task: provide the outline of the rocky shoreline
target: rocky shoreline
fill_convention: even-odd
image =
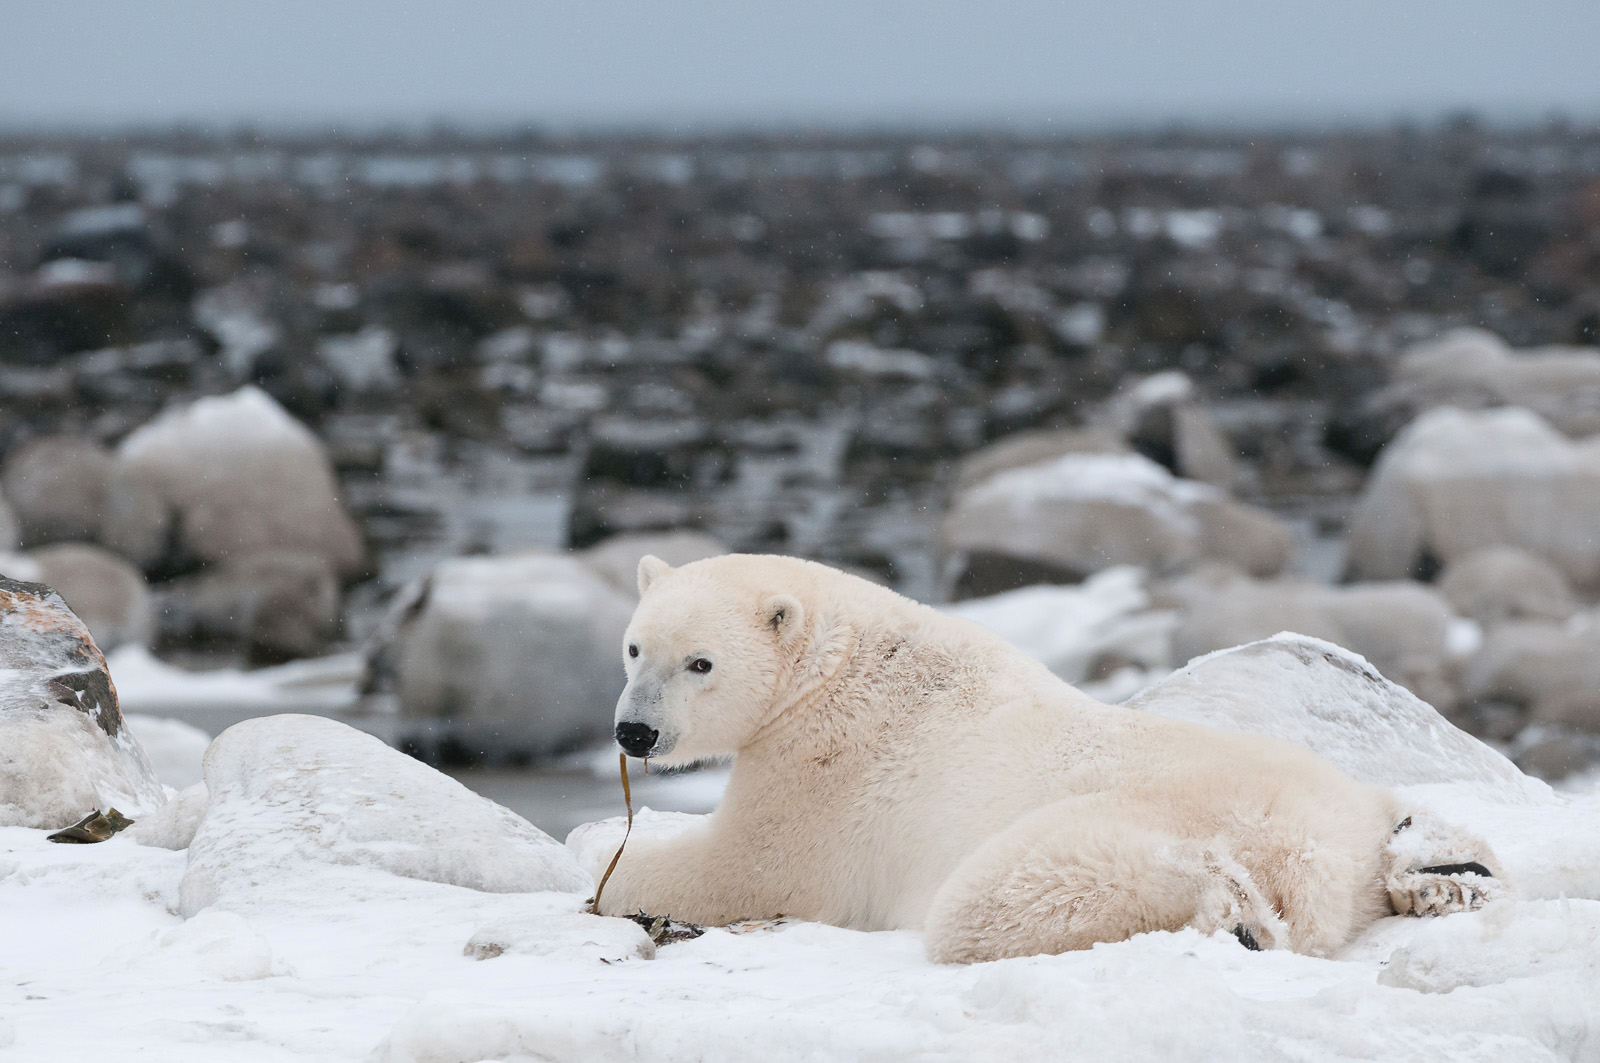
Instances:
[[[1121,563],[1145,569],[1143,613],[1172,613],[1165,656],[1112,643],[1081,679],[1179,666],[1209,624],[1242,642],[1277,622],[1349,644],[1473,731],[1502,741],[1551,776],[1599,757],[1600,709],[1579,666],[1528,664],[1530,653],[1579,661],[1593,605],[1586,443],[1600,416],[1600,131],[1561,125],[1499,130],[1463,120],[1428,129],[1097,136],[566,138],[531,134],[320,137],[177,133],[97,137],[0,136],[0,485],[17,518],[15,575],[58,585],[105,645],[150,643],[171,661],[268,663],[396,640],[395,604],[451,558],[585,550],[619,537],[691,532],[729,549],[794,553],[852,568],[930,602],[1075,581]],[[1420,418],[1463,409],[1460,440],[1487,440],[1478,478],[1456,493],[1416,474]],[[1514,603],[1519,578],[1469,605],[1457,562],[1495,545],[1527,553],[1560,610]],[[1353,528],[1348,574],[1410,588],[1357,606],[1360,590],[1296,589],[1346,575],[1342,543]],[[1498,408],[1526,411],[1524,427],[1495,429]],[[1004,516],[1030,496],[1026,520]]]

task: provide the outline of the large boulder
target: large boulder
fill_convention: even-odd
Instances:
[[[1600,614],[1586,613],[1565,622],[1529,619],[1503,622],[1490,629],[1479,652],[1474,655],[1463,678],[1464,695],[1476,702],[1503,702],[1525,710],[1531,723],[1600,734]]]
[[[1129,383],[1097,411],[1096,423],[1124,439],[1131,447],[1185,477],[1226,489],[1230,487],[1236,475],[1233,447],[1209,410],[1199,401],[1193,381],[1182,371],[1168,370]]]
[[[614,536],[578,554],[581,559],[611,584],[630,597],[637,597],[637,574],[639,561],[646,555],[656,556],[674,567],[730,552],[727,545],[705,534],[691,531],[674,531],[655,534],[627,534]]]
[[[180,909],[187,918],[208,907],[241,908],[257,902],[290,903],[307,891],[345,892],[338,886],[358,881],[325,874],[341,868],[374,869],[402,878],[491,892],[588,891],[593,883],[563,846],[520,817],[371,736],[327,718],[291,714],[251,719],[227,729],[212,742],[203,761],[206,800],[204,815],[188,848],[188,865],[179,890]]]
[[[71,436],[45,436],[28,442],[6,457],[3,478],[4,494],[16,510],[23,546],[60,541],[93,541],[99,539],[111,476],[112,456],[94,440]]]
[[[540,757],[570,749],[610,732],[615,703],[625,684],[620,654],[622,638],[634,608],[634,595],[622,592],[572,556],[531,553],[513,556],[454,559],[438,565],[419,590],[396,607],[403,612],[388,650],[403,716],[417,725],[419,745],[428,746],[427,734],[446,739],[473,757]]]
[[[1487,626],[1509,619],[1541,619],[1566,620],[1579,609],[1572,590],[1562,572],[1547,560],[1525,550],[1506,546],[1493,546],[1470,552],[1452,561],[1441,574],[1437,586],[1458,613]]]
[[[93,810],[114,807],[132,816],[164,804],[165,794],[139,744],[125,725],[106,663],[87,628],[55,592],[42,585],[0,577],[0,825],[51,828],[67,827]]]
[[[162,633],[164,641],[224,647],[241,652],[253,663],[271,663],[323,653],[339,633],[341,608],[339,577],[325,556],[284,550],[270,550],[210,566],[199,574],[171,580],[160,592]]]
[[[1359,656],[1327,641],[1287,634],[1204,656],[1128,701],[1128,707],[1226,729],[1266,735],[1311,749],[1357,780],[1387,787],[1465,782],[1482,798],[1513,804],[1528,804],[1548,799],[1548,788],[1524,776],[1507,758],[1444,720],[1435,710],[1398,685],[1388,681]]]
[[[1255,581],[1230,573],[1207,572],[1171,583],[1164,590],[1164,597],[1182,609],[1173,638],[1174,657],[1179,661],[1265,638],[1286,630],[1344,645],[1372,662],[1382,673],[1443,712],[1452,710],[1458,700],[1453,675],[1456,653],[1452,641],[1457,620],[1444,598],[1432,588],[1408,581],[1329,586],[1299,579]]]
[[[1295,538],[1287,526],[1266,511],[1235,502],[1215,487],[1177,478],[1160,465],[1140,455],[1121,453],[1070,453],[1045,462],[1005,469],[960,491],[940,527],[943,549],[956,556],[956,569],[971,572],[1000,569],[992,559],[999,558],[1055,570],[1058,582],[1072,581],[1121,563],[1161,572],[1177,571],[1207,560],[1222,561],[1259,576],[1280,572],[1292,553]],[[1002,586],[978,586],[969,578],[956,584],[957,593],[975,594],[1010,589]]]
[[[154,608],[152,596],[143,574],[126,560],[98,546],[85,543],[58,543],[0,560],[0,569],[8,576],[46,584],[56,590],[77,616],[87,625],[98,646],[106,653],[124,645],[149,646],[154,632]]]
[[[1528,408],[1569,436],[1580,437],[1600,433],[1600,347],[1550,347],[1516,351],[1492,332],[1464,327],[1406,350],[1395,364],[1392,383],[1373,400],[1378,403],[1403,404],[1416,410],[1447,406],[1471,408],[1509,406]]]
[[[1122,438],[1113,430],[1102,428],[1074,429],[1041,429],[1010,434],[966,456],[957,466],[954,481],[957,492],[967,490],[1002,472],[1055,460],[1069,454],[1125,454],[1130,451]]]
[[[1600,439],[1572,443],[1532,411],[1512,408],[1470,412],[1452,408],[1430,411],[1407,428],[1381,455],[1354,510],[1347,549],[1347,574],[1358,579],[1394,579],[1424,574],[1484,547],[1514,545],[1550,560],[1576,586],[1600,585],[1600,456]]]
[[[215,563],[275,550],[323,557],[340,575],[352,575],[363,566],[363,547],[357,530],[338,498],[332,465],[318,439],[261,390],[247,386],[229,395],[204,399],[166,413],[128,435],[117,450],[113,478],[134,487],[129,495],[155,501],[107,513],[104,532],[107,543],[148,568],[172,562],[172,553],[189,562]]]

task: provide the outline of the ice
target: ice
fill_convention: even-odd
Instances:
[[[212,744],[205,757],[206,812],[188,850],[189,862],[181,887],[181,909],[187,916],[214,905],[237,909],[263,897],[280,899],[287,893],[318,890],[324,880],[309,872],[326,865],[377,868],[397,876],[493,892],[586,891],[591,882],[561,845],[513,813],[469,791],[458,782],[356,730],[324,718],[289,714],[246,721],[225,731]]]

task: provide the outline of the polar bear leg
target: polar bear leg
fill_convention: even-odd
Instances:
[[[1141,932],[1193,926],[1203,931],[1232,930],[1244,943],[1271,948],[1285,932],[1284,925],[1241,867],[1227,853],[1165,831],[1160,810],[1095,796],[1068,799],[1034,811],[977,849],[961,862],[935,895],[924,928],[927,951],[935,962],[977,962],[1007,957],[1087,949],[1097,942],[1116,942]]]
[[[1425,812],[1407,816],[1392,834],[1387,849],[1389,866],[1384,882],[1394,912],[1401,915],[1430,916],[1475,910],[1508,892],[1495,858],[1484,841]]]

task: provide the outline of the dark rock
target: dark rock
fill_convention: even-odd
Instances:
[[[0,577],[0,824],[59,828],[79,820],[89,810],[109,807],[112,802],[137,810],[161,805],[166,799],[141,748],[125,726],[105,660],[88,630],[54,591],[44,585]]]

